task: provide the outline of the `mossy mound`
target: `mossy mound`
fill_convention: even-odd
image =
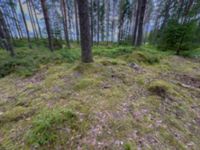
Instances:
[[[146,52],[137,51],[133,52],[131,55],[127,55],[126,57],[123,58],[128,62],[136,62],[148,64],[155,64],[160,62],[160,57],[156,55],[154,55],[150,53]]]
[[[76,71],[82,74],[89,74],[96,73],[100,72],[104,69],[102,64],[98,63],[91,63],[93,64],[87,63],[80,63],[74,67],[74,71]]]
[[[148,89],[148,90],[154,94],[158,95],[162,97],[163,97],[170,93],[173,89],[172,85],[169,83],[165,81],[161,80],[154,80],[156,81],[152,81],[149,86]]]
[[[99,83],[99,81],[94,79],[88,78],[84,78],[82,79],[81,79],[78,81],[77,82],[74,86],[74,90],[78,90],[76,91],[82,90],[86,88],[89,88],[90,86],[90,88],[94,86],[97,86]]]
[[[15,107],[12,109],[5,112],[0,115],[0,124],[9,123],[7,122],[17,121],[21,119],[23,119],[33,114],[34,112],[31,108],[21,107],[23,106],[19,106]]]

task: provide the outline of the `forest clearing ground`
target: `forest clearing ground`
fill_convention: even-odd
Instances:
[[[95,56],[95,61],[93,64],[67,63],[45,65],[33,76],[22,78],[12,74],[0,79],[0,149],[34,149],[70,149],[199,149],[200,143],[200,64],[196,61],[177,56],[149,56],[149,52],[135,52],[126,56],[121,56],[114,58]],[[47,122],[43,121],[47,118]]]

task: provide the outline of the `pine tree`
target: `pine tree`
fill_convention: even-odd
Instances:
[[[78,4],[79,15],[80,23],[81,40],[82,57],[82,62],[89,63],[93,61],[92,55],[91,44],[91,36],[90,31],[89,14],[89,7],[88,0],[77,0]]]

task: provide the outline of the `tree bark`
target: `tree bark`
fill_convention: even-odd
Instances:
[[[112,15],[112,28],[111,39],[114,43],[114,39],[115,25],[115,17],[114,19],[115,15],[115,10],[116,4],[114,0],[113,1],[112,10],[113,8]]]
[[[90,12],[90,16],[91,20],[90,18],[91,32],[91,42],[93,46],[93,35],[94,25],[93,12],[93,0],[90,1],[91,8]]]
[[[30,36],[27,24],[25,16],[22,5],[21,0],[18,0],[21,12],[23,20],[25,27],[28,41],[29,47],[30,48],[32,48],[30,38]]]
[[[11,23],[9,22],[9,18],[5,16],[4,17],[4,21],[5,25],[7,28],[9,34],[12,40],[14,40],[14,36],[11,29],[11,25],[10,27]]]
[[[135,20],[135,24],[134,28],[133,33],[132,45],[135,46],[136,44],[136,39],[137,35],[138,25],[139,20],[140,10],[141,0],[138,0],[137,7],[136,17]]]
[[[123,36],[122,29],[124,21],[124,12],[122,8],[123,8],[123,5],[124,1],[122,0],[120,0],[120,11],[119,18],[119,22],[118,31],[119,29],[118,34],[118,43],[121,44],[121,41]]]
[[[23,38],[23,34],[20,23],[19,22],[18,16],[15,8],[14,10],[14,15],[16,19],[16,20],[19,30],[20,33],[22,38]]]
[[[65,17],[69,19],[65,19],[68,21],[68,26],[69,30],[68,31],[68,35],[69,39],[72,39],[73,41],[73,35],[71,34],[72,28],[71,14],[70,9],[71,9],[70,6],[69,2],[71,2],[69,0],[64,2],[67,2],[65,4],[67,8],[66,12],[67,16]]]
[[[33,18],[33,16],[30,5],[29,1],[27,1],[28,15],[29,13],[30,21],[33,31],[35,40],[36,38],[37,40],[38,36],[35,26]]]
[[[88,0],[77,0],[78,4],[79,14],[80,24],[81,40],[82,57],[82,62],[87,63],[89,63],[93,61],[92,55],[91,44],[91,39],[90,28],[89,15],[89,11]]]
[[[18,21],[15,15],[14,10],[16,8],[12,7],[11,6],[12,16],[13,16],[15,25],[19,36],[19,39],[22,39],[22,35],[20,31],[20,29],[18,25]]]
[[[76,36],[77,42],[78,44],[80,40],[79,33],[79,28],[78,24],[79,26],[78,17],[78,13],[77,2],[78,1],[74,0],[75,13],[75,17],[76,29]]]
[[[68,48],[70,48],[69,38],[68,34],[68,30],[67,17],[66,4],[65,0],[61,0],[61,5],[62,3],[61,7],[61,11],[63,16],[63,21],[64,31],[66,43]]]
[[[107,36],[106,40],[107,38],[107,45],[109,41],[109,35],[110,31],[109,33],[110,29],[109,31],[110,25],[110,1],[107,1],[106,6],[107,6],[106,13],[107,11],[106,16],[106,20],[107,24],[106,25],[107,31],[106,31],[107,33],[106,38]]]
[[[36,21],[39,32],[40,38],[43,38],[40,25],[39,24],[39,23],[36,11],[35,6],[32,0],[30,0],[34,13],[34,14]]]
[[[171,0],[168,0],[166,3],[165,9],[164,12],[164,19],[162,24],[161,25],[161,29],[162,31],[165,27],[167,23],[170,16],[169,11],[170,11],[170,7],[172,3]]]
[[[49,20],[48,11],[46,5],[46,0],[41,0],[42,9],[45,21],[46,28],[48,36],[49,48],[52,52],[54,50],[53,45],[52,38],[52,34]]]
[[[99,44],[100,30],[100,0],[97,0],[97,44]]]
[[[144,18],[146,7],[147,0],[142,0],[141,3],[140,10],[139,25],[138,30],[138,34],[136,46],[140,46],[142,44],[143,36],[143,26]]]
[[[7,51],[9,51],[11,56],[14,57],[15,55],[15,53],[13,49],[11,41],[9,32],[4,19],[2,11],[0,9],[0,38],[3,42],[4,46],[5,47]]]

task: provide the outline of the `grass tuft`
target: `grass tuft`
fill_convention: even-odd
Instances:
[[[27,140],[29,144],[38,145],[43,145],[54,141],[58,138],[56,128],[57,128],[65,123],[66,123],[69,129],[75,129],[76,127],[77,117],[75,113],[71,110],[64,108],[56,108],[58,109],[49,110],[45,110],[41,113],[33,120],[31,129],[28,131],[27,136]]]

